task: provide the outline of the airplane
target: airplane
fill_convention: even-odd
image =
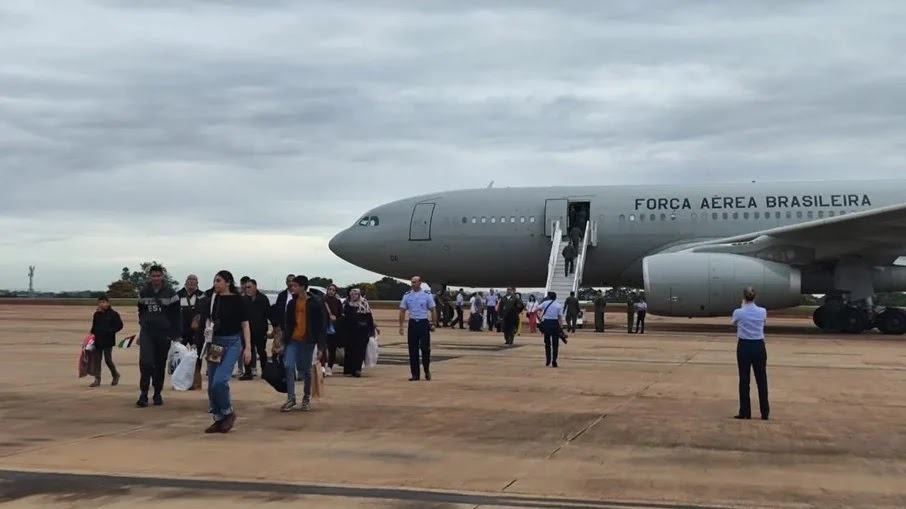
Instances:
[[[878,292],[906,291],[906,268],[894,263],[906,250],[906,180],[745,183],[482,188],[424,194],[387,203],[370,210],[330,240],[329,247],[338,257],[367,270],[402,279],[417,275],[432,283],[476,287],[539,287],[544,280],[550,290],[561,278],[576,278],[570,285],[643,287],[649,313],[664,316],[701,317],[729,315],[740,304],[742,288],[751,284],[757,290],[759,304],[770,310],[799,306],[802,294],[824,294],[823,304],[812,314],[815,325],[827,331],[860,333],[876,327],[885,334],[906,334],[906,311],[896,308],[879,309],[872,300]],[[560,274],[565,233],[579,225],[576,210],[584,211],[585,224],[576,276]]]

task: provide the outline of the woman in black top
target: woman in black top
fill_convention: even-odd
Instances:
[[[208,361],[208,387],[209,405],[215,422],[204,431],[208,433],[225,433],[231,430],[237,418],[231,403],[229,383],[234,367],[242,354],[244,364],[250,363],[251,357],[248,302],[240,296],[231,272],[221,270],[214,278],[214,291],[208,304],[208,317],[204,323],[205,357]],[[243,350],[241,341],[245,346]]]
[[[365,358],[366,349],[370,338],[380,333],[375,324],[370,306],[358,288],[354,288],[349,291],[348,299],[345,303],[343,317],[343,331],[346,341],[346,349],[344,367],[344,376],[350,376],[361,377],[361,371]]]

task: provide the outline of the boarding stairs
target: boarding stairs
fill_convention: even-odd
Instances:
[[[569,244],[570,240],[564,233],[558,221],[553,224],[552,246],[549,259],[547,280],[545,288],[545,295],[552,290],[556,293],[558,302],[564,302],[571,292],[578,294],[583,275],[588,246],[592,240],[594,229],[593,223],[590,219],[586,224],[586,228],[582,239],[580,243],[578,256],[575,262],[575,270],[573,274],[565,275],[566,262],[562,254],[565,247]]]

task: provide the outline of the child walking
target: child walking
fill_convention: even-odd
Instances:
[[[118,312],[111,308],[109,300],[106,296],[100,296],[98,300],[98,305],[93,317],[91,332],[94,337],[94,349],[92,353],[89,374],[94,375],[94,380],[90,387],[99,387],[101,380],[101,361],[103,357],[113,378],[111,383],[112,387],[118,384],[120,377],[112,358],[112,351],[115,345],[115,335],[123,329],[123,322]]]

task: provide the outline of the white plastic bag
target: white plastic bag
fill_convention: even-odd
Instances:
[[[187,347],[179,342],[173,340],[168,355],[168,371],[170,375],[173,375],[178,366],[186,353],[189,351]]]
[[[91,352],[95,350],[95,341],[93,336],[92,335],[85,345],[84,350],[88,352]]]
[[[365,366],[369,368],[375,367],[377,365],[379,353],[379,347],[378,342],[376,337],[371,337],[367,345],[365,359]]]
[[[184,346],[180,344],[184,348],[176,350],[181,352],[177,365],[171,375],[171,382],[173,389],[181,391],[187,391],[192,387],[194,380],[195,369],[198,357],[197,352],[194,348],[190,350]]]

